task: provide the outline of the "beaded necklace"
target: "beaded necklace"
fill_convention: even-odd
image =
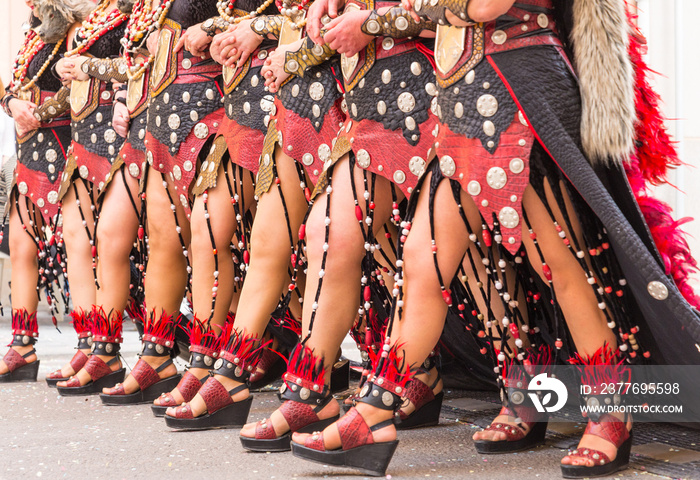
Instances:
[[[302,0],[298,2],[291,0],[281,0],[283,1],[276,0],[276,4],[281,14],[289,18],[290,26],[294,29],[300,29],[304,27],[306,23],[306,16],[301,22],[296,23],[291,20],[300,12],[305,9],[310,2],[310,0]]]
[[[112,30],[123,23],[129,16],[123,13],[116,8],[108,12],[109,0],[105,0],[94,10],[93,10],[74,35],[79,44],[72,50],[66,53],[66,56],[79,55],[86,51],[100,38],[106,33]]]
[[[271,5],[276,0],[267,0],[255,10],[239,17],[233,16],[235,0],[225,0],[217,2],[217,9],[221,17],[230,24],[236,24],[248,19],[256,17]]]
[[[156,9],[152,10],[151,0],[137,0],[133,7],[126,29],[126,33],[121,42],[124,47],[124,54],[127,64],[127,74],[130,80],[138,79],[154,60],[155,56],[150,53],[147,59],[142,59],[140,63],[135,64],[133,56],[135,48],[141,47],[143,41],[151,32],[160,28],[164,22],[168,12],[172,4],[172,0],[162,0]]]
[[[14,92],[21,91],[25,91],[32,87],[48,67],[58,51],[64,40],[59,41],[55,46],[48,58],[29,82],[23,85],[27,75],[29,67],[33,59],[46,45],[41,39],[35,30],[30,30],[25,38],[25,42],[20,50],[14,63],[12,81],[10,89]]]

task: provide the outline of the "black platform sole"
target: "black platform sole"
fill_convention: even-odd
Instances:
[[[67,381],[71,378],[69,377],[62,377],[58,378],[50,378],[52,379],[47,378],[45,379],[48,386],[48,387],[52,388],[56,388],[57,387],[57,383],[63,381]]]
[[[424,405],[419,409],[415,411],[395,426],[397,430],[406,430],[431,426],[438,425],[444,396],[444,392],[441,391],[436,395],[434,399]]]
[[[496,441],[480,440],[473,442],[478,453],[483,454],[504,454],[522,451],[534,448],[544,443],[548,422],[536,422],[526,436],[519,440],[515,441]]]
[[[165,422],[168,427],[178,430],[200,430],[230,428],[241,428],[247,421],[253,398],[252,394],[247,399],[232,404],[222,408],[211,414],[208,413],[192,419],[180,419],[165,415]]]
[[[630,437],[619,447],[616,458],[607,464],[601,465],[596,465],[591,467],[585,466],[561,465],[561,469],[563,478],[590,478],[608,476],[616,472],[625,468],[629,465],[629,460],[632,442],[632,434],[630,431]]]
[[[130,405],[151,403],[163,393],[168,392],[177,386],[181,378],[180,374],[163,379],[144,390],[140,390],[131,394],[123,395],[113,395],[101,394],[100,397],[104,405]]]
[[[398,445],[398,439],[390,442],[384,442],[361,446],[346,450],[341,449],[326,451],[320,451],[292,442],[291,447],[293,455],[308,460],[318,463],[355,469],[365,474],[372,476],[384,476],[387,468]]]
[[[287,364],[282,358],[278,358],[278,359],[271,367],[269,371],[266,371],[262,378],[259,380],[250,384],[249,389],[250,392],[258,392],[263,388],[281,378],[282,375],[286,372],[287,368]]]
[[[77,387],[56,387],[59,395],[66,396],[74,396],[89,395],[101,393],[103,388],[109,388],[113,387],[118,383],[123,382],[126,375],[126,368],[122,368],[94,381],[92,381],[83,386]]]
[[[166,416],[165,415],[165,413],[168,407],[166,406],[155,405],[151,405],[151,409],[154,416],[158,418]]]
[[[23,382],[36,382],[40,363],[40,359],[36,361],[26,364],[10,372],[0,375],[0,383]]]
[[[257,452],[279,452],[290,451],[290,447],[292,432],[288,432],[283,435],[275,439],[258,439],[240,436],[241,443],[244,449]],[[324,430],[325,428],[339,419],[339,415],[327,419],[318,421],[298,430],[298,433],[311,433]]]
[[[342,360],[335,363],[331,372],[330,385],[330,389],[331,393],[335,393],[347,390],[349,387],[350,365],[349,360]]]

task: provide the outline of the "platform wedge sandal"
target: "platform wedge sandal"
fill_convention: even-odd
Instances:
[[[249,394],[246,398],[235,402],[232,397],[248,390],[248,380],[261,358],[267,343],[263,343],[255,336],[233,330],[225,346],[219,354],[219,358],[214,365],[214,369],[198,393],[207,408],[201,415],[195,415],[189,402],[181,406],[168,408],[164,417],[167,426],[177,430],[198,430],[228,428],[239,428],[245,424],[252,404],[253,396]],[[215,376],[222,376],[240,384],[229,390]]]
[[[629,384],[631,377],[630,369],[620,357],[619,352],[615,352],[606,344],[589,357],[583,357],[577,354],[569,362],[579,367],[582,385],[589,387],[585,390],[593,393],[580,396],[582,407],[586,407],[588,421],[583,435],[592,435],[603,439],[612,444],[617,450],[614,459],[600,450],[579,446],[567,454],[570,459],[586,459],[591,465],[562,464],[561,469],[563,478],[587,478],[609,476],[629,465],[632,442],[632,431],[627,429],[631,419],[625,411],[624,421],[602,410],[599,406],[608,406],[611,410],[624,411],[625,395],[616,391],[606,394],[598,394],[594,392],[605,392],[610,384],[620,385]]]
[[[92,337],[88,337],[92,344],[92,351],[83,367],[91,379],[83,385],[76,374],[67,381],[57,386],[57,392],[63,396],[73,396],[99,394],[103,388],[110,388],[123,381],[127,371],[119,363],[119,354],[122,341],[122,321],[111,322],[102,309],[95,309],[91,316],[91,325]]]
[[[428,374],[435,368],[437,373],[435,380],[429,385],[418,379],[414,378],[410,381],[405,390],[403,397],[403,408],[409,401],[414,405],[414,410],[408,414],[401,409],[398,412],[400,421],[396,426],[397,430],[405,430],[433,426],[438,424],[442,405],[444,397],[441,384],[441,377],[437,368],[437,356],[432,352],[430,356],[426,359],[421,368],[416,371],[416,375],[423,374]],[[435,390],[440,384],[440,391],[435,394]]]
[[[10,348],[3,358],[3,362],[7,365],[9,371],[0,376],[0,383],[19,382],[36,382],[40,363],[39,359],[28,363],[26,359],[37,353],[33,347],[38,339],[38,325],[36,317],[36,312],[29,313],[24,309],[13,310],[12,317],[12,341],[9,345]],[[32,347],[29,351],[22,353],[18,352],[17,349],[23,349]]]
[[[241,445],[248,450],[262,452],[276,452],[289,451],[291,439],[293,432],[309,433],[323,429],[334,422],[339,418],[337,414],[325,419],[319,418],[319,413],[334,400],[328,385],[324,385],[325,372],[323,358],[315,355],[311,349],[300,344],[295,347],[290,355],[287,372],[283,376],[284,383],[280,389],[280,399],[284,402],[278,410],[286,422],[288,428],[283,433],[276,430],[271,419],[267,419],[257,422],[253,437],[240,435]]]
[[[84,367],[89,357],[83,352],[86,350],[90,351],[92,347],[91,314],[87,314],[83,311],[72,311],[70,315],[72,319],[71,322],[78,337],[78,343],[76,347],[76,352],[70,361],[69,364],[74,374]],[[57,382],[62,381],[68,381],[72,375],[64,376],[61,368],[48,374],[45,379],[49,387],[56,387]]]
[[[175,407],[193,399],[209,377],[209,373],[217,360],[222,346],[222,341],[227,339],[232,326],[232,322],[227,322],[223,327],[213,326],[208,322],[203,322],[195,317],[189,325],[182,327],[188,335],[190,356],[187,370],[182,377],[176,388],[183,400],[177,402],[173,392],[164,392],[156,399],[151,407],[154,416],[163,417],[168,407]],[[200,379],[191,371],[202,372],[206,372]]]
[[[355,406],[351,410],[335,423],[341,442],[341,447],[328,450],[325,445],[323,432],[315,432],[304,439],[303,443],[291,442],[292,455],[318,463],[351,468],[371,476],[384,476],[399,442],[395,440],[380,442],[374,442],[373,433],[385,428],[394,428],[394,423],[398,418],[396,412],[403,402],[402,397],[410,378],[409,374],[401,373],[403,369],[398,360],[395,347],[389,349],[387,344],[380,361],[373,359],[373,364],[378,366],[375,370],[378,374],[369,380],[363,388],[357,401],[378,409],[392,412],[391,418],[373,425],[367,423]]]
[[[166,314],[162,314],[157,322],[152,315],[144,324],[143,345],[139,360],[131,371],[130,376],[134,378],[139,387],[135,392],[127,393],[123,383],[119,383],[100,396],[104,405],[126,405],[151,403],[163,393],[174,389],[181,379],[181,375],[176,373],[165,378],[161,378],[160,374],[173,364],[173,359],[177,354],[174,331],[175,323],[172,317]],[[154,363],[163,358],[168,359],[154,369],[143,357],[150,357]]]
[[[528,385],[531,379],[538,374],[551,372],[553,364],[553,356],[551,348],[545,343],[536,348],[530,348],[526,350],[526,356],[523,361],[518,360],[506,359],[499,362],[501,367],[503,394],[502,392],[503,405],[499,415],[504,415],[513,418],[513,423],[501,422],[494,422],[483,430],[501,432],[505,435],[505,440],[474,440],[476,451],[481,454],[504,454],[528,450],[544,444],[548,422],[548,414],[538,412],[529,395]]]

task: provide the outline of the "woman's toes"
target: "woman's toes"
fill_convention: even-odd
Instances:
[[[296,443],[301,444],[305,444],[306,439],[311,434],[300,433],[294,432],[292,435],[292,440]]]

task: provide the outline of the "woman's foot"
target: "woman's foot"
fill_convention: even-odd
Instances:
[[[85,364],[91,351],[90,347],[85,349],[78,349],[71,360],[59,369],[46,376],[47,380],[55,379],[59,378],[66,379],[76,375]]]
[[[64,381],[60,381],[56,383],[56,387],[77,387],[86,385],[92,381],[97,380],[87,371],[92,369],[98,362],[88,359],[84,367],[79,370],[75,375],[71,375],[69,379]],[[107,366],[111,372],[114,372],[121,369],[122,367],[121,361],[113,355],[91,355],[102,361]],[[102,370],[106,371],[102,365],[100,365],[101,369]]]
[[[561,460],[561,465],[570,465],[590,467],[597,465],[600,459],[595,457],[597,451],[603,454],[611,461],[615,460],[619,447],[607,439],[592,433],[588,433],[590,426],[587,426],[586,431],[582,437],[577,447]],[[629,433],[632,428],[632,421],[624,422],[624,416],[621,414],[608,414],[619,421],[606,422],[611,425],[605,425],[605,423],[598,423],[605,429],[621,429],[623,425]],[[623,437],[625,432],[620,432]],[[589,425],[595,422],[589,421]]]
[[[329,400],[319,411],[315,412],[310,405],[302,404],[288,400],[270,415],[270,417],[258,422],[246,424],[241,430],[240,436],[246,438],[254,439],[260,428],[272,428],[277,439],[289,432],[294,426],[296,431],[304,427],[299,423],[293,423],[290,426],[290,422],[298,422],[302,417],[309,418],[309,422],[313,423],[337,417],[340,409],[338,403],[329,398]],[[316,415],[316,419],[311,415],[303,415],[299,413],[299,408],[305,406]],[[294,415],[290,414],[294,411]]]
[[[490,426],[483,430],[475,433],[472,438],[475,441],[491,441],[495,442],[508,440],[508,436],[504,427],[509,427],[516,432],[520,431],[524,436],[528,434],[533,425],[523,422],[518,424],[515,417],[505,412],[509,412],[507,408],[503,407],[501,411],[497,417],[495,417]],[[503,425],[503,428],[496,426]]]
[[[14,360],[10,360],[10,357],[16,358],[16,356],[12,354],[8,351],[5,356],[0,362],[0,375],[6,374],[15,369],[10,367],[16,364]],[[28,353],[34,351],[34,346],[30,344],[26,346],[13,346],[9,348],[13,350],[22,357]],[[35,352],[23,358],[27,364],[35,362],[38,358]],[[7,362],[5,359],[6,356]]]
[[[154,356],[142,355],[139,361],[143,361],[155,371],[161,380],[175,376],[177,373],[177,368],[169,356]],[[131,372],[124,381],[110,388],[104,388],[101,393],[108,395],[128,395],[136,392],[141,389],[138,382]],[[159,371],[157,370],[167,362],[171,363]]]
[[[413,395],[406,394],[403,398],[403,403],[399,411],[402,419],[406,418],[416,411],[416,406],[414,402],[418,403],[418,408],[421,408],[426,402],[431,400],[443,390],[443,382],[435,366],[427,372],[421,373],[414,376],[412,382],[420,382],[424,385],[415,384],[413,389],[411,383],[407,388],[407,393],[415,393],[420,396],[412,399]],[[428,388],[432,393],[432,399],[428,392]],[[424,399],[425,396],[429,398]]]
[[[189,395],[186,391],[184,396],[180,389],[182,382],[179,385],[168,393],[164,393],[154,401],[154,405],[159,406],[166,406],[181,405],[181,404],[192,400],[192,396],[188,399]],[[197,390],[200,388],[204,380],[209,374],[209,369],[190,367],[187,371],[199,381],[199,386]],[[183,380],[186,378],[183,375]]]
[[[292,437],[292,441],[301,445],[305,445],[308,440],[314,441],[322,437],[324,447],[327,450],[335,450],[342,447],[341,438],[344,434],[339,430],[343,429],[343,418],[347,421],[346,416],[352,415],[352,408],[348,413],[339,420],[329,426],[321,432],[315,432],[310,434],[306,433],[293,433]],[[373,426],[393,418],[393,412],[376,408],[364,403],[359,403],[354,408],[368,426]],[[390,424],[371,432],[373,443],[389,442],[395,440],[397,436],[396,429],[393,424]]]

